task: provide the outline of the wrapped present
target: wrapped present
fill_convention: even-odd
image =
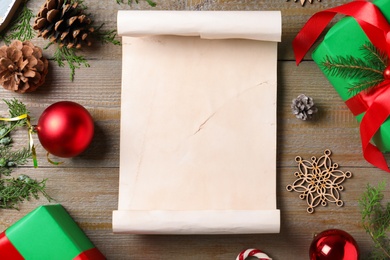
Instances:
[[[0,259],[11,259],[15,260],[24,259],[58,259],[68,260],[72,259],[83,260],[93,259],[94,260],[101,260],[105,259],[101,252],[96,248],[61,205],[53,205],[41,206],[36,209],[18,221],[6,230],[0,234]]]
[[[294,53],[298,64],[336,14],[342,14],[349,16],[342,19],[329,29],[323,40],[312,53],[313,60],[315,61],[360,123],[360,133],[362,142],[363,154],[366,160],[375,166],[386,171],[390,172],[382,152],[390,152],[390,146],[390,105],[389,93],[390,81],[390,69],[389,65],[390,49],[390,26],[388,22],[390,18],[390,0],[377,0],[372,3],[364,0],[358,0],[340,6],[319,12],[312,16],[299,33],[293,42]]]

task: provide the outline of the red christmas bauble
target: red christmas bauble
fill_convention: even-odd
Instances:
[[[384,79],[388,80],[389,78],[390,80],[390,66],[387,66],[384,71],[383,73]]]
[[[309,253],[310,255],[310,260],[359,260],[359,253],[358,246],[356,242],[352,236],[346,232],[338,229],[330,229],[322,232],[315,237],[311,244]]]
[[[88,111],[81,105],[70,101],[62,101],[53,104],[44,110],[38,121],[36,129],[40,143],[48,152],[56,156],[65,158],[77,156],[87,148],[93,138],[94,130],[94,123],[92,118]]]

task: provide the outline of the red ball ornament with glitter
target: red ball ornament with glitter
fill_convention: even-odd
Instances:
[[[83,152],[89,145],[93,137],[94,131],[94,123],[92,118],[88,111],[84,107],[77,103],[69,101],[62,101],[53,104],[44,110],[38,121],[36,129],[40,143],[49,153],[59,157],[67,158],[76,156]]]
[[[330,229],[322,232],[315,237],[311,244],[309,253],[310,255],[310,260],[359,260],[359,252],[357,243],[351,235],[344,231],[336,229]]]

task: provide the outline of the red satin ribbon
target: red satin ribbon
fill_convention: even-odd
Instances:
[[[104,260],[106,259],[104,255],[95,247],[81,253],[73,259],[76,260]]]
[[[371,105],[375,102],[376,98],[383,94],[384,95],[390,93],[390,80],[386,80],[381,83],[375,87],[375,91],[372,91],[368,92],[364,91],[360,92],[351,98],[346,101],[345,102],[345,103],[353,114],[355,116],[357,116],[367,111]]]
[[[4,232],[0,233],[0,259],[24,260],[24,258],[18,251],[7,237],[4,230]],[[105,256],[95,247],[81,253],[73,259],[76,260],[106,260]]]
[[[370,40],[377,48],[386,53],[390,58],[390,25],[377,6],[365,0],[358,0],[353,2],[323,11],[317,13],[311,17],[293,41],[293,47],[296,59],[297,65],[301,62],[305,55],[318,38],[321,33],[333,18],[338,13],[353,17],[359,24]],[[383,94],[390,86],[390,82],[387,80],[378,86],[369,94],[361,92],[350,99],[346,101],[346,103],[355,116],[364,112],[366,112],[360,124],[360,132],[364,157],[368,162],[381,169],[390,172],[390,170],[384,157],[377,147],[371,144],[370,141],[390,114],[390,100],[389,95]]]
[[[20,260],[24,260],[24,258],[23,257],[13,245],[7,237],[4,230],[0,235],[0,259],[5,259]]]
[[[354,17],[374,45],[379,49],[385,52],[390,56],[390,46],[387,44],[390,43],[390,26],[378,7],[370,2],[363,0],[358,0],[340,6],[319,12],[313,15],[304,26],[293,41],[293,47],[297,65],[301,62],[305,55],[316,41],[320,35],[336,14],[342,14]]]

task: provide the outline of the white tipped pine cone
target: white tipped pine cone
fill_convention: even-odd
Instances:
[[[309,120],[312,119],[314,114],[318,112],[318,110],[314,103],[313,99],[303,94],[300,94],[296,99],[292,100],[291,108],[294,115],[299,119],[305,120]]]
[[[31,92],[35,90],[45,82],[45,78],[48,72],[48,60],[42,56],[42,49],[34,45],[28,41],[23,42],[15,40],[8,46],[5,45],[0,48],[0,83],[5,89],[19,93]]]

